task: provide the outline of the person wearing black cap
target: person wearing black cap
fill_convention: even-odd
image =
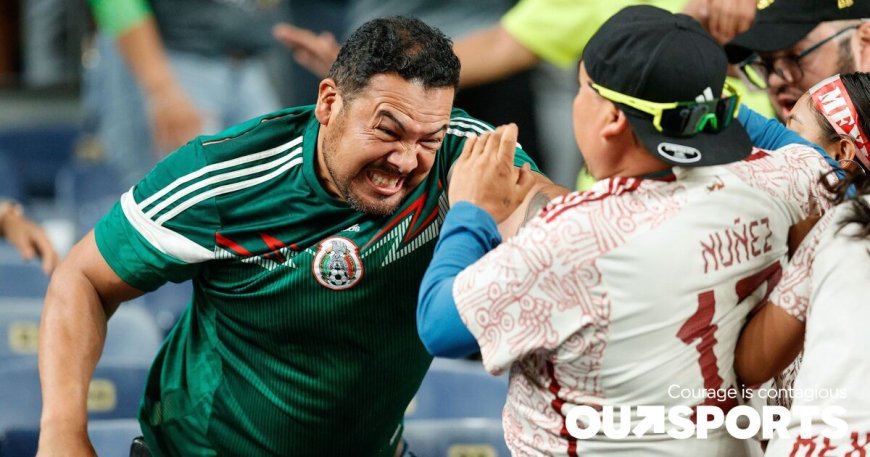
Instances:
[[[779,118],[785,122],[800,96],[820,81],[835,74],[859,71],[870,71],[870,23],[860,20],[870,17],[870,2],[865,1],[821,0],[779,0],[761,2],[754,25],[725,46],[729,61],[739,65],[748,79],[758,87],[767,89],[769,97]]]
[[[573,118],[576,141],[598,182],[590,191],[573,193],[553,200],[515,236],[502,242],[494,224],[523,179],[521,172],[508,173],[514,139],[507,128],[468,144],[455,168],[448,192],[451,206],[441,230],[439,244],[421,285],[417,314],[418,333],[427,349],[434,355],[457,357],[479,350],[486,369],[495,374],[510,370],[510,389],[503,416],[507,444],[515,455],[659,455],[742,456],[758,444],[735,439],[722,427],[712,429],[706,439],[677,439],[669,433],[680,425],[668,421],[666,430],[648,430],[615,439],[602,428],[596,433],[592,422],[620,424],[628,413],[632,429],[642,423],[637,406],[660,405],[691,417],[693,408],[703,405],[724,414],[737,404],[737,383],[732,361],[738,333],[747,315],[776,280],[786,259],[789,229],[817,207],[830,207],[817,177],[831,168],[813,148],[795,144],[776,151],[753,150],[746,133],[734,118],[739,98],[724,88],[727,63],[723,49],[693,19],[648,6],[626,7],[601,26],[584,51]],[[577,410],[591,415],[578,422]]]

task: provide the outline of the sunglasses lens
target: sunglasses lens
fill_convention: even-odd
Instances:
[[[736,96],[731,96],[726,98],[720,99],[717,103],[715,112],[718,123],[718,130],[726,129],[734,118],[735,111],[737,107],[738,101]]]
[[[717,132],[727,128],[733,119],[737,104],[737,96],[733,96],[714,101],[692,104],[662,111],[661,123],[662,131],[673,135],[684,136],[692,136],[702,131]]]
[[[663,131],[672,135],[685,136],[691,136],[697,133],[699,124],[708,110],[706,104],[683,106],[662,111],[661,126]]]
[[[682,135],[689,125],[693,116],[692,111],[692,107],[686,106],[682,106],[676,108],[664,110],[663,109],[660,124],[663,131],[668,133]]]

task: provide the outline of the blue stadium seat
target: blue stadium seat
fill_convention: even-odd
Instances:
[[[27,428],[17,428],[0,432],[0,457],[11,457],[34,456],[37,450],[39,431],[39,427],[29,427]]]
[[[91,420],[127,418],[135,418],[144,388],[149,366],[141,362],[131,362],[115,360],[98,363],[88,394],[88,415]],[[38,428],[42,404],[38,371],[35,360],[0,366],[0,405],[4,405],[0,412],[0,434],[12,429],[34,429]]]
[[[146,294],[142,297],[144,308],[153,315],[159,328],[166,334],[172,327],[186,308],[192,299],[193,290],[191,281],[186,281],[182,283],[176,283],[168,282],[158,289],[152,292]]]
[[[19,172],[17,168],[17,164],[10,158],[10,154],[6,151],[0,148],[0,199],[10,199],[20,201],[23,196],[22,188],[19,177]]]
[[[483,368],[480,362],[461,360],[435,359],[420,388],[404,414],[406,419],[476,418],[500,418],[507,394],[507,377],[492,377]]]
[[[408,442],[410,451],[414,454],[421,457],[507,457],[511,455],[505,443],[501,419],[479,419],[442,419],[406,420],[403,438]]]
[[[128,457],[130,453],[130,449],[133,438],[142,435],[138,420],[134,419],[116,419],[112,420],[94,420],[89,422],[88,427],[88,433],[91,441],[99,457]]]
[[[111,209],[114,204],[127,189],[121,188],[119,176],[113,167],[103,163],[84,163],[73,161],[66,164],[58,171],[56,179],[57,199],[58,206],[75,220],[77,228],[76,235],[81,236],[91,229],[100,218]]]
[[[42,299],[3,299],[0,303],[0,368],[7,366],[9,362],[17,360],[31,360],[36,358],[37,352],[38,334],[42,305]]]
[[[18,258],[11,259],[5,256],[0,261],[0,297],[21,297],[40,298],[44,297],[49,281],[49,277],[42,272],[40,263],[37,260],[26,262]]]
[[[102,363],[116,360],[129,361],[137,361],[147,365],[152,361],[162,343],[163,336],[150,314],[135,304],[125,304],[118,309],[109,321],[105,347],[101,359]],[[0,303],[0,367],[11,361],[36,359],[39,324],[42,310],[42,301],[36,299],[22,300],[2,299]]]
[[[7,156],[13,163],[18,172],[24,196],[28,197],[51,198],[55,196],[55,176],[59,168],[73,157],[77,140],[81,133],[81,128],[75,124],[55,124],[46,126],[9,129],[0,130],[0,147],[7,152]]]

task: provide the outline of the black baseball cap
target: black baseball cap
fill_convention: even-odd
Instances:
[[[586,71],[593,82],[608,89],[646,101],[663,103],[692,101],[701,99],[721,98],[728,65],[724,50],[693,18],[647,5],[626,7],[606,21],[590,40],[584,50],[583,61]],[[652,155],[670,164],[680,166],[703,166],[724,164],[744,159],[752,150],[751,141],[740,123],[734,120],[726,128],[715,133],[706,130],[689,137],[677,136],[658,131],[653,124],[653,116],[620,103],[615,102],[625,113],[634,131]]]
[[[758,1],[759,8],[754,22],[751,28],[731,41],[725,47],[730,63],[739,63],[744,61],[754,53],[773,52],[789,48],[802,39],[822,22],[853,19],[870,18],[870,1],[864,0],[773,0]]]

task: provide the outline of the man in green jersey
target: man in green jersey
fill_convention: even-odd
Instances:
[[[153,455],[312,455],[392,456],[401,451],[402,416],[432,360],[418,339],[415,323],[416,293],[432,253],[446,206],[449,170],[460,154],[466,137],[481,135],[488,141],[516,142],[514,125],[490,134],[490,126],[451,107],[460,69],[448,38],[416,19],[392,18],[368,22],[350,37],[326,79],[320,83],[317,104],[267,114],[213,136],[199,137],[166,158],[127,194],[70,253],[53,277],[47,296],[40,337],[40,368],[44,402],[39,455],[85,455],[94,453],[87,438],[85,395],[103,344],[107,319],[120,303],[172,281],[193,280],[193,301],[165,341],[152,367],[138,419]],[[535,185],[524,200],[546,203],[543,192],[560,192],[535,172]],[[518,148],[516,166],[531,160]],[[533,205],[523,205],[516,211],[520,219]]]

